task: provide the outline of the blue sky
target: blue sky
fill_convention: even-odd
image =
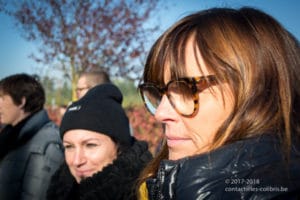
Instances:
[[[161,13],[161,20],[162,30],[164,30],[170,26],[175,22],[184,16],[196,11],[212,7],[219,7],[223,6],[232,7],[250,6],[258,8],[268,13],[274,17],[280,22],[300,40],[300,0],[167,0],[173,4],[168,10],[164,11],[166,13]],[[26,73],[37,73],[37,74],[49,72],[50,69],[42,68],[29,58],[30,53],[38,51],[35,43],[26,41],[21,37],[21,33],[15,28],[14,23],[10,18],[0,13],[0,79],[12,74],[25,72]],[[157,38],[153,38],[154,41]]]

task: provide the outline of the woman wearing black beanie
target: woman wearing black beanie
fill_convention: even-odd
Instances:
[[[91,200],[95,199],[108,200],[125,200],[136,199],[134,188],[139,174],[151,158],[151,154],[148,150],[147,143],[140,141],[136,141],[130,134],[129,124],[128,119],[121,105],[122,101],[122,95],[118,88],[112,84],[102,84],[93,88],[82,98],[69,106],[62,120],[60,130],[61,135],[65,149],[65,162],[53,176],[47,195],[47,199],[64,200],[70,199]]]

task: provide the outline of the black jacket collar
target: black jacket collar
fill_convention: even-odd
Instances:
[[[7,125],[4,127],[0,134],[0,159],[4,157],[7,153],[14,149],[23,144],[35,135],[46,123],[50,121],[47,114],[45,110],[42,110],[38,112],[30,115],[21,121],[16,125],[15,126]]]
[[[247,196],[247,198],[260,199],[267,196],[273,197],[274,192],[256,193],[250,190],[243,192],[226,192],[225,187],[236,187],[241,188],[249,186],[245,180],[256,181],[253,187],[260,188],[264,188],[271,185],[275,186],[288,188],[289,192],[293,192],[300,188],[300,150],[299,143],[294,143],[290,153],[290,160],[287,162],[278,138],[273,135],[264,135],[235,142],[227,145],[212,152],[185,158],[176,161],[164,160],[161,163],[156,177],[147,180],[147,186],[150,196],[150,200],[171,199],[193,199],[204,198],[220,199],[224,198],[231,199],[241,198]]]

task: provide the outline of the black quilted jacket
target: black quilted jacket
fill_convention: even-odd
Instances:
[[[249,139],[235,142],[208,154],[204,154],[175,161],[170,161],[166,160],[162,161],[156,178],[146,180],[150,200],[172,200],[221,199],[260,199],[299,199],[300,185],[300,147],[299,143],[295,143],[290,154],[290,160],[287,162],[281,152],[281,148],[276,137],[267,135],[260,137],[256,137]]]

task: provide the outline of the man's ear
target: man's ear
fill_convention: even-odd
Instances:
[[[22,96],[21,103],[19,106],[21,109],[24,109],[26,103],[26,99],[27,98],[23,97]]]

